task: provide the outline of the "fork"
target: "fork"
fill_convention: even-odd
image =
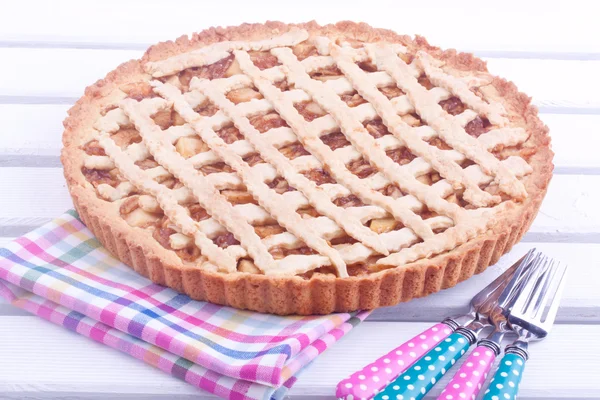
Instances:
[[[469,311],[464,315],[448,318],[424,331],[338,383],[336,391],[336,399],[367,399],[371,398],[385,387],[391,381],[408,368],[426,353],[430,349],[435,347],[457,329],[481,318],[482,324],[486,322],[478,312],[487,304],[495,302],[499,297],[507,283],[515,275],[518,268],[524,262],[528,263],[534,249],[533,249],[472,298],[469,307]]]
[[[410,399],[420,400],[441,378],[466,352],[470,346],[476,342],[478,334],[489,325],[489,313],[496,309],[497,300],[506,293],[515,293],[521,282],[521,276],[530,272],[531,262],[535,249],[532,249],[527,255],[516,264],[516,270],[509,282],[503,282],[477,309],[477,318],[467,325],[459,328],[421,358],[382,391],[375,396],[375,400]]]
[[[548,334],[554,322],[559,307],[561,295],[566,281],[567,266],[547,257],[543,257],[543,268],[535,270],[530,270],[532,277],[527,282],[508,314],[508,321],[513,330],[518,334],[518,339],[505,348],[505,355],[500,362],[497,370],[482,400],[511,400],[516,398],[526,362],[529,357],[528,350],[529,342],[544,339]]]
[[[456,399],[473,399],[478,395],[494,361],[501,351],[500,345],[504,336],[512,330],[508,323],[506,315],[517,299],[517,295],[526,283],[531,271],[544,266],[541,252],[534,256],[535,250],[528,252],[528,260],[532,259],[528,265],[523,263],[512,277],[511,281],[493,306],[489,314],[489,318],[494,329],[487,337],[479,340],[476,348],[472,351],[467,359],[446,386],[437,400]],[[527,266],[527,271],[522,271]]]

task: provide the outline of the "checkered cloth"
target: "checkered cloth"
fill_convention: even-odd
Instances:
[[[54,323],[135,357],[193,385],[224,398],[247,399],[281,399],[294,383],[299,372],[316,357],[366,317],[367,312],[311,317],[281,317],[239,310],[193,300],[168,288],[154,284],[111,256],[78,219],[75,212],[71,211],[0,249],[0,295],[15,305]]]

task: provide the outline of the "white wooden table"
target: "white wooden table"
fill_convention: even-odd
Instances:
[[[571,264],[571,273],[554,331],[547,340],[534,346],[522,386],[520,399],[600,399],[600,340],[600,156],[600,25],[596,20],[600,10],[592,2],[568,1],[502,1],[487,5],[483,2],[412,1],[413,5],[394,1],[331,2],[308,0],[292,4],[282,0],[264,2],[223,0],[207,4],[197,1],[82,1],[1,0],[0,5],[0,246],[72,207],[58,162],[64,113],[88,85],[125,60],[139,57],[148,45],[211,26],[271,20],[330,22],[347,18],[409,34],[422,33],[434,44],[472,51],[487,60],[490,71],[513,80],[539,105],[542,119],[550,126],[555,153],[555,175],[542,208],[526,238],[494,267],[455,288],[392,308],[379,310],[316,361],[291,391],[291,398],[332,398],[337,381],[439,319],[460,311],[470,297],[533,245]],[[195,399],[213,397],[135,360],[0,302],[0,399],[175,399]],[[439,395],[441,384],[427,398]]]

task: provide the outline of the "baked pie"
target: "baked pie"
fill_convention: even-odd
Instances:
[[[130,60],[87,89],[66,118],[62,159],[70,192],[80,217],[108,250],[139,273],[196,299],[274,314],[318,314],[388,306],[448,288],[495,263],[528,229],[546,192],[553,168],[548,131],[528,98],[511,83],[488,74],[485,63],[472,55],[432,47],[421,37],[412,38],[350,21],[322,27],[313,22],[297,25],[271,22],[208,30],[151,47],[140,60]]]

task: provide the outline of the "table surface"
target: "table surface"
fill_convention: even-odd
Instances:
[[[0,245],[44,223],[72,206],[63,178],[59,160],[63,119],[67,110],[88,85],[124,61],[139,57],[148,45],[213,26],[268,20],[333,22],[344,19],[363,21],[403,33],[424,35],[434,44],[471,51],[485,59],[491,72],[509,78],[532,97],[551,133],[555,153],[555,174],[540,213],[523,240],[495,266],[456,287],[419,300],[374,312],[371,317],[312,364],[289,394],[296,399],[332,398],[337,381],[445,316],[460,312],[470,297],[526,251],[534,246],[572,265],[556,327],[547,340],[533,346],[519,398],[585,399],[600,398],[599,363],[600,337],[600,260],[596,256],[600,251],[600,131],[600,25],[596,21],[598,10],[594,2],[560,1],[447,2],[442,0],[413,2],[373,1],[356,3],[307,0],[293,5],[284,1],[209,3],[185,0],[160,1],[0,1],[0,6],[0,120],[4,127],[0,135]],[[210,398],[214,397],[133,359],[4,304],[0,305],[0,399],[101,399],[116,398],[137,399]],[[443,386],[439,384],[427,398],[435,398]]]

